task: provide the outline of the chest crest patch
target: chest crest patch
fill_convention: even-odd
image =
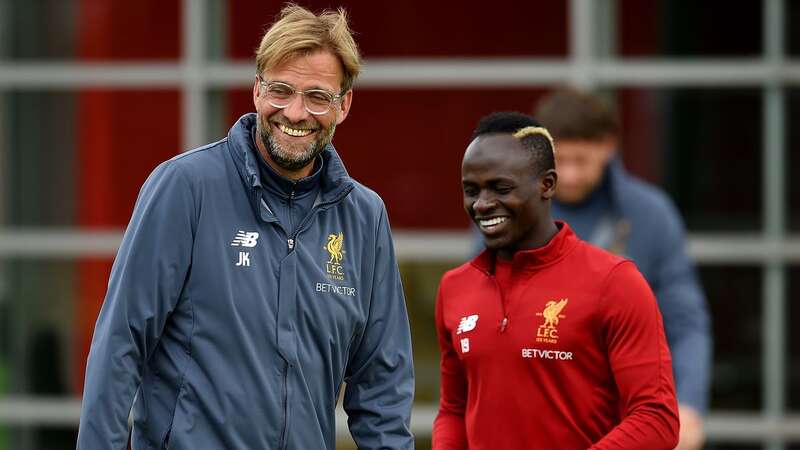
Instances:
[[[565,314],[561,314],[568,302],[567,297],[559,300],[552,300],[547,302],[543,311],[535,314],[540,317],[543,317],[544,321],[537,329],[536,342],[540,342],[556,344],[558,341],[558,327],[560,320],[566,318]]]
[[[337,234],[328,234],[327,243],[324,248],[329,253],[329,258],[325,265],[326,272],[329,279],[339,281],[345,281],[343,266],[345,252],[344,247],[344,237],[342,231]]]

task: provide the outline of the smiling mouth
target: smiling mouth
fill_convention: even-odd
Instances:
[[[295,137],[303,137],[309,135],[315,131],[317,131],[313,129],[293,128],[283,124],[276,124],[276,127],[285,134]]]
[[[499,226],[507,221],[508,217],[495,217],[482,219],[477,220],[478,223],[481,230],[486,232],[490,232],[494,230]]]

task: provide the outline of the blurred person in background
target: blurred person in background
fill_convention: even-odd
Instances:
[[[252,96],[256,111],[237,120],[225,139],[168,160],[155,169],[142,188],[111,273],[107,294],[97,322],[87,366],[77,449],[126,449],[128,415],[133,407],[133,449],[333,449],[335,445],[335,404],[345,381],[344,406],[352,436],[360,449],[411,449],[410,416],[414,386],[409,324],[385,208],[379,196],[349,177],[331,141],[336,127],[347,118],[353,99],[352,85],[360,70],[360,57],[343,10],[315,13],[289,4],[263,37],[257,52]]]
[[[672,450],[677,443],[679,430],[678,415],[669,352],[656,300],[646,281],[631,261],[581,241],[566,223],[551,218],[551,201],[557,190],[553,142],[548,132],[529,116],[519,113],[494,113],[480,120],[464,155],[462,165],[463,206],[483,236],[486,249],[473,260],[444,274],[438,289],[435,315],[441,355],[441,381],[440,408],[433,427],[433,450],[595,449]]]
[[[707,411],[712,345],[707,306],[693,266],[686,253],[685,231],[681,218],[674,205],[663,191],[632,176],[626,172],[618,155],[620,125],[616,111],[597,95],[570,88],[553,91],[540,100],[534,114],[537,120],[551,132],[557,146],[556,159],[558,185],[552,207],[553,216],[566,221],[582,239],[633,260],[653,289],[660,307],[671,352],[680,411],[681,432],[679,450],[695,450],[701,448],[704,440],[702,415]]]

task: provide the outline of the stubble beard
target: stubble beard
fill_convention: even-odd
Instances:
[[[271,160],[280,167],[289,171],[297,171],[305,167],[317,157],[332,140],[337,125],[334,123],[321,135],[304,149],[295,152],[289,151],[280,144],[272,132],[269,123],[262,124],[262,122],[258,120],[257,130],[259,137]]]

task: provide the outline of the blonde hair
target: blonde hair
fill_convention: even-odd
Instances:
[[[525,127],[520,129],[513,133],[513,137],[517,139],[521,140],[526,137],[530,136],[541,135],[547,138],[553,153],[555,153],[555,148],[554,141],[552,137],[547,129],[543,127],[529,126]]]
[[[346,11],[340,7],[337,11],[325,10],[318,15],[296,4],[289,3],[281,11],[277,19],[265,33],[256,52],[257,73],[261,74],[266,70],[279,66],[295,56],[309,54],[319,50],[328,50],[340,60],[344,74],[340,93],[350,90],[360,71],[361,59],[357,45],[350,30]]]

